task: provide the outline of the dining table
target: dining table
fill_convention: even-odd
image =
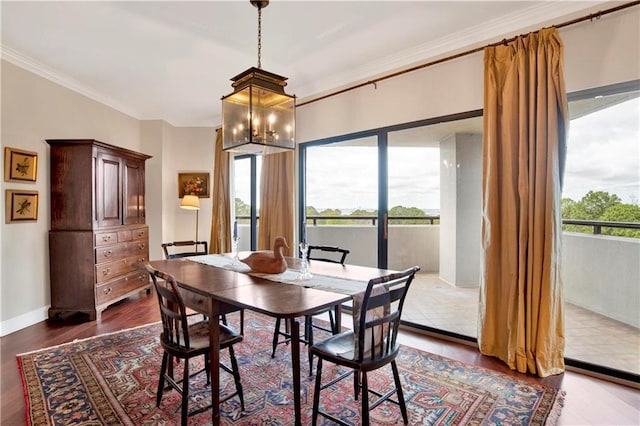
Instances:
[[[220,364],[220,343],[218,322],[221,316],[244,308],[270,316],[283,318],[288,322],[291,336],[291,355],[295,425],[302,426],[301,403],[300,330],[299,318],[327,309],[334,308],[337,328],[341,327],[341,305],[352,300],[354,295],[363,293],[369,279],[386,275],[393,271],[369,267],[308,260],[307,267],[312,277],[299,280],[303,260],[287,256],[287,270],[281,274],[265,274],[255,273],[237,259],[247,257],[251,252],[241,252],[234,258],[233,254],[199,256],[184,258],[150,261],[153,267],[175,277],[185,304],[188,308],[207,316],[209,324],[210,350],[210,371],[218,371]],[[219,374],[211,374],[212,425],[220,425],[219,392]]]

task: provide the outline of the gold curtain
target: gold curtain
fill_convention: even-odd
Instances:
[[[485,48],[483,174],[483,212],[482,235],[483,258],[481,278],[478,339],[481,352],[502,359],[514,370],[536,374],[543,377],[564,371],[564,334],[563,297],[559,266],[561,229],[560,204],[562,177],[566,149],[567,105],[563,67],[563,46],[556,28],[550,28],[518,38],[509,44]]]
[[[230,199],[229,165],[230,155],[226,152],[222,150],[222,129],[216,129],[215,153],[213,175],[212,208],[212,220],[209,253],[227,253],[232,251],[231,238],[230,213],[231,208]]]
[[[258,250],[272,250],[275,238],[281,236],[285,238],[290,248],[282,251],[289,256],[296,252],[292,249],[294,229],[293,225],[294,213],[294,202],[293,198],[294,180],[293,172],[294,160],[293,152],[283,152],[283,153],[264,155],[262,163],[258,241]]]

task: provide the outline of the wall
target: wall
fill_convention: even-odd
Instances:
[[[163,241],[191,240],[195,238],[196,230],[196,213],[192,210],[187,210],[179,208],[180,200],[178,196],[178,172],[207,172],[210,176],[209,186],[210,192],[209,198],[200,198],[200,209],[198,213],[198,239],[209,241],[212,215],[212,184],[215,140],[216,136],[214,128],[196,127],[174,127],[164,122],[164,130],[162,170],[162,191],[163,199],[162,208],[163,216],[162,233]]]
[[[301,143],[355,132],[483,108],[483,53],[479,52],[377,83],[377,87],[370,85],[297,108],[296,113],[296,124],[297,140]],[[632,80],[640,78],[640,7],[633,7],[601,18],[566,27],[559,30],[565,49],[565,76],[566,88],[569,92]],[[302,103],[307,99],[301,99],[298,103]]]
[[[640,317],[639,313],[640,301],[640,240],[636,239],[564,232],[562,238],[562,256],[561,275],[563,280],[565,301],[640,329]]]
[[[49,148],[44,139],[59,138],[91,138],[154,156],[146,164],[146,221],[150,228],[150,259],[162,259],[161,242],[166,241],[192,239],[195,235],[195,212],[179,209],[177,174],[181,171],[203,171],[212,174],[215,133],[214,128],[176,128],[163,121],[140,121],[65,88],[3,60],[1,77],[2,109],[1,145],[38,152],[38,175],[36,184],[21,184],[2,182],[2,194],[7,189],[20,189],[37,190],[39,194],[38,222],[32,223],[4,224],[0,226],[2,241],[2,251],[0,261],[0,335],[4,335],[45,319],[50,304],[48,251],[49,211]],[[211,213],[211,198],[202,199],[199,215],[199,238],[209,240]],[[4,194],[0,202],[0,210],[4,214]]]
[[[1,212],[4,216],[4,193],[6,189],[38,190],[39,195],[38,222],[7,224],[2,219],[2,252],[0,316],[2,334],[42,320],[46,316],[50,300],[49,289],[48,232],[50,227],[49,210],[49,147],[44,140],[48,138],[91,138],[138,151],[140,147],[139,137],[141,125],[139,121],[6,62],[2,60],[1,91],[2,147],[12,147],[38,152],[37,180],[35,184],[26,184],[2,182]]]
[[[439,268],[440,278],[456,287],[478,287],[480,280],[481,225],[482,138],[481,134],[457,133],[440,142],[440,197],[441,201],[440,218],[440,263]]]

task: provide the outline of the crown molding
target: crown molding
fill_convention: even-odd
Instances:
[[[122,104],[109,97],[97,92],[76,80],[67,76],[56,70],[32,58],[22,54],[4,45],[0,45],[0,54],[2,59],[17,66],[68,89],[134,118],[141,120],[141,116],[140,112],[128,106]]]

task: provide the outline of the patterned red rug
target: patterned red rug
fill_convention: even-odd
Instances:
[[[160,409],[155,407],[155,396],[162,351],[158,343],[159,323],[70,343],[17,356],[23,382],[28,423],[33,425],[112,424],[132,425],[151,424],[180,424],[179,395],[173,391],[165,393]],[[411,425],[458,425],[475,424],[530,425],[554,424],[559,416],[563,395],[554,389],[514,379],[505,375],[403,346],[398,361]],[[293,423],[292,380],[288,346],[280,345],[275,360],[271,358],[271,343],[274,321],[267,317],[245,312],[245,340],[236,349],[245,395],[245,412],[240,412],[237,397],[221,404],[222,423],[232,425],[289,425]],[[351,424],[359,425],[359,404],[352,398],[352,379],[334,386],[334,393],[323,391],[321,403],[329,411]],[[311,414],[314,377],[308,377],[308,365],[302,357],[303,425],[311,424]],[[372,424],[403,424],[397,405],[386,403],[372,411]],[[393,382],[390,368],[384,368],[370,377],[370,388],[389,389]],[[221,396],[234,390],[233,381],[229,375],[221,373]],[[210,411],[189,417],[189,423],[194,425],[210,423]],[[193,379],[193,391],[208,389],[203,374]],[[191,405],[210,404],[206,390],[193,398]],[[339,372],[329,364],[323,370],[323,379]]]

